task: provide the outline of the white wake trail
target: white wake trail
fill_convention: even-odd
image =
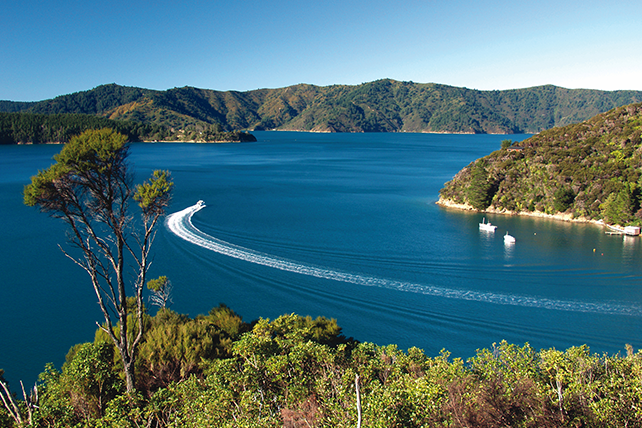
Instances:
[[[166,227],[177,236],[196,245],[227,256],[284,271],[326,279],[339,281],[366,286],[373,286],[448,298],[507,305],[530,307],[569,311],[638,316],[642,315],[642,308],[635,306],[629,306],[613,304],[566,301],[506,294],[460,290],[372,277],[343,272],[290,261],[231,244],[213,237],[202,232],[192,224],[192,216],[206,206],[202,200],[198,203],[185,209],[169,215],[166,220]]]

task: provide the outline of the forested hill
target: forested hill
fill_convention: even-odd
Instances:
[[[121,120],[114,120],[95,115],[75,113],[53,114],[45,114],[18,112],[8,113],[0,112],[0,144],[29,144],[52,143],[67,143],[74,137],[87,130],[94,129],[110,128],[126,136],[128,141],[167,141],[186,142],[190,141],[199,142],[251,142],[257,139],[251,134],[246,132],[232,131],[222,132],[219,125],[201,125],[191,126],[186,129],[176,129],[160,124],[147,124],[135,121]]]
[[[547,130],[521,142],[503,141],[501,149],[475,161],[460,171],[440,192],[440,202],[444,204],[463,204],[479,210],[491,210],[521,212],[540,212],[548,214],[564,213],[575,218],[602,219],[608,223],[625,224],[642,224],[641,202],[642,198],[642,104],[638,103],[614,109],[581,123]]]
[[[337,85],[323,87],[302,84],[276,89],[260,89],[246,92],[209,90],[187,87],[159,91],[108,84],[89,90],[38,102],[22,102],[0,101],[0,112],[26,112],[46,114],[77,113],[97,115],[112,119],[133,121],[151,125],[161,125],[182,129],[196,126],[217,125],[223,130],[262,130],[271,129],[328,132],[433,132],[456,133],[535,133],[554,127],[579,122],[616,107],[642,101],[642,91],[605,91],[561,88],[550,85],[530,88],[499,91],[482,91],[430,83],[424,84],[384,79],[355,86]]]

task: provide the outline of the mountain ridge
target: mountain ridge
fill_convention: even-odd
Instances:
[[[45,114],[78,113],[89,114],[120,120],[128,120],[151,124],[161,124],[179,128],[217,124],[224,130],[281,130],[325,132],[423,132],[446,133],[493,133],[502,134],[535,133],[552,128],[582,121],[613,108],[642,101],[642,91],[607,91],[583,89],[569,89],[548,85],[520,89],[484,91],[433,83],[419,83],[382,79],[358,85],[341,85],[319,86],[308,84],[298,84],[282,88],[245,91],[218,91],[187,86],[162,91],[111,84],[101,85],[93,89],[60,96],[47,100],[32,102],[0,101],[0,112],[27,112]]]

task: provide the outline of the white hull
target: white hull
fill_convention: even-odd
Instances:
[[[512,236],[507,233],[508,234],[504,235],[504,243],[507,244],[511,244],[516,242],[516,239]]]
[[[493,225],[489,222],[486,222],[484,218],[482,223],[479,223],[479,229],[482,230],[491,232],[495,232],[497,226]]]

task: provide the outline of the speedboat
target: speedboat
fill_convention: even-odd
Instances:
[[[511,244],[516,242],[516,240],[513,236],[508,234],[508,231],[504,236],[504,243],[507,244]]]
[[[479,229],[482,230],[486,231],[493,232],[496,230],[497,226],[493,225],[489,222],[486,222],[485,217],[482,222],[483,223],[479,223]]]

